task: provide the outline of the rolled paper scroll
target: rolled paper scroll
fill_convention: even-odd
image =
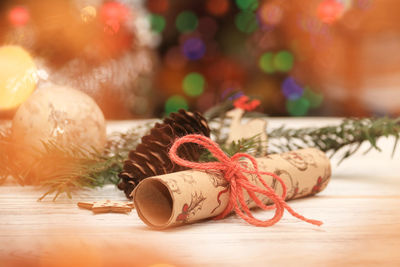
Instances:
[[[229,201],[229,187],[221,172],[215,171],[188,170],[164,175],[147,178],[140,183],[133,192],[133,200],[139,216],[145,223],[151,227],[159,229],[190,223],[200,220],[217,216],[224,211]],[[260,171],[273,173],[281,177],[287,188],[287,193],[285,200],[295,199],[313,195],[323,190],[327,185],[330,179],[331,173],[330,161],[322,151],[313,148],[309,148],[280,154],[274,154],[261,158],[256,159]],[[282,194],[282,185],[269,175],[261,175],[264,180],[278,195]],[[254,174],[247,175],[250,182],[259,187],[265,188]],[[245,191],[244,196],[249,209],[257,206]],[[272,204],[271,200],[264,195],[254,193],[264,204]]]

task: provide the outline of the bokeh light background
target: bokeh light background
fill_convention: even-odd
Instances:
[[[38,77],[43,80],[74,85],[92,95],[105,112],[107,118],[113,119],[161,116],[182,108],[204,111],[227,98],[244,94],[260,99],[262,104],[259,110],[273,116],[359,116],[384,115],[395,116],[400,114],[400,60],[398,50],[400,46],[400,22],[397,17],[400,10],[400,2],[393,0],[206,0],[199,1],[179,0],[136,0],[112,1],[92,0],[56,1],[45,0],[41,1],[1,1],[1,43],[23,46],[34,57],[38,70]],[[58,37],[57,29],[64,33]],[[51,30],[50,22],[54,22]]]

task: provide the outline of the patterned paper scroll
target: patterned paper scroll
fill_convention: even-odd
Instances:
[[[199,220],[213,217],[221,213],[227,205],[229,194],[228,183],[218,171],[205,171],[189,170],[144,179],[137,187],[133,193],[134,203],[140,218],[149,226],[160,229],[187,223],[191,223]],[[284,180],[288,191],[286,201],[316,194],[324,189],[330,180],[331,172],[330,161],[322,151],[312,148],[278,154],[273,154],[257,160],[260,171],[272,172],[278,175]],[[263,175],[264,180],[280,195],[282,191],[281,185],[269,176]],[[249,180],[258,186],[262,186],[255,176],[249,175]],[[256,206],[252,199],[245,194],[246,201],[251,208]],[[265,196],[257,195],[265,203],[270,204],[270,200]]]

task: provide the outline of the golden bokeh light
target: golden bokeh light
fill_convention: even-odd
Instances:
[[[82,7],[81,13],[81,17],[84,22],[89,22],[95,19],[97,12],[95,7],[89,5],[83,8]]]
[[[36,67],[32,58],[26,50],[18,46],[2,46],[0,49],[0,110],[7,110],[15,108],[25,101],[31,94],[34,91],[37,81]]]

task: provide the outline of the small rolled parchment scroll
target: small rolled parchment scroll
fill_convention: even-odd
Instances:
[[[229,201],[229,187],[221,172],[215,171],[188,170],[164,175],[147,178],[140,183],[133,192],[133,200],[139,216],[146,224],[153,228],[162,229],[217,216],[225,209]],[[330,161],[324,153],[317,149],[309,148],[280,154],[274,154],[261,158],[256,159],[260,171],[273,173],[281,177],[287,188],[287,194],[285,200],[289,200],[313,195],[323,190],[327,185],[331,176],[331,168]],[[278,195],[282,195],[282,185],[269,175],[261,175],[264,180]],[[256,175],[247,175],[250,182],[260,187],[266,188],[258,180]],[[247,204],[251,209],[257,206],[245,191],[244,196]],[[270,199],[263,195],[256,193],[263,203],[272,204]]]

